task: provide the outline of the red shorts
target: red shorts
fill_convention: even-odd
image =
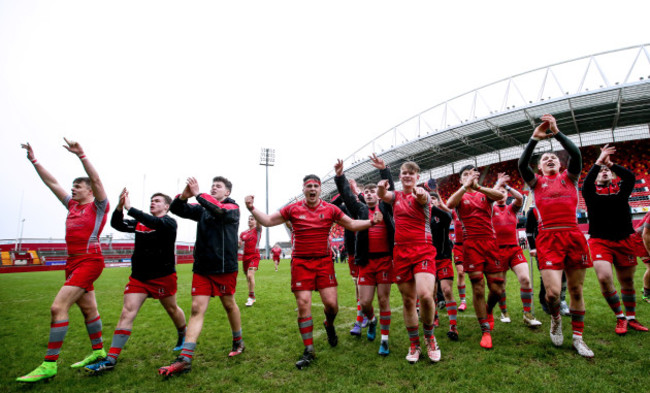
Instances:
[[[74,286],[82,288],[87,292],[93,291],[94,287],[93,284],[101,274],[105,266],[103,255],[83,255],[79,256],[69,256],[66,263],[65,274],[66,279],[64,285],[65,286]]]
[[[637,233],[631,235],[635,249],[635,255],[641,258],[642,262],[646,263],[650,263],[650,255],[643,242],[642,236]]]
[[[392,256],[379,257],[381,258],[369,259],[368,265],[359,267],[359,285],[370,286],[375,286],[378,284],[392,284]]]
[[[436,262],[436,271],[437,271],[436,275],[438,280],[449,279],[453,280],[454,276],[454,271],[451,259],[437,259]]]
[[[243,268],[244,272],[248,271],[250,269],[248,268],[253,268],[257,269],[259,266],[260,258],[259,254],[255,254],[253,255],[244,255],[243,260]]]
[[[464,259],[463,256],[463,244],[454,244],[452,251],[453,253],[454,262],[456,265],[461,264],[462,264]]]
[[[409,244],[395,245],[393,252],[393,273],[396,283],[401,283],[413,280],[416,273],[428,273],[435,276],[436,272],[436,264],[435,260],[436,250],[432,244],[424,243],[426,244]]]
[[[204,275],[194,273],[192,283],[192,296],[226,296],[235,294],[237,278],[238,272],[233,272],[231,273]]]
[[[355,278],[359,278],[359,271],[360,267],[359,266],[355,264],[355,256],[350,254],[348,256],[348,264],[350,272],[350,275]]]
[[[500,258],[501,262],[510,268],[514,268],[515,266],[523,263],[527,263],[526,259],[521,248],[517,245],[511,245],[509,246],[500,246],[499,249]]]
[[[155,299],[159,299],[174,295],[177,293],[177,276],[175,272],[169,275],[145,281],[141,281],[132,277],[129,277],[129,281],[125,288],[124,294],[133,293],[144,293]]]
[[[291,268],[291,290],[295,292],[305,290],[311,291],[331,287],[337,287],[337,282],[334,270],[334,266],[330,256],[321,258],[307,259],[296,257],[292,257]]]
[[[274,262],[280,262],[280,258],[279,256],[275,257],[277,256],[273,256],[273,258],[272,258]]]
[[[592,261],[606,261],[620,267],[628,267],[637,265],[636,250],[632,234],[627,238],[622,240],[616,241],[594,238],[590,238],[588,242],[591,253],[591,257]]]
[[[494,273],[504,272],[508,270],[508,265],[504,263],[500,260],[499,250],[495,238],[474,238],[464,239],[463,250],[463,265],[465,273],[476,272],[480,272],[489,274]]]
[[[590,256],[589,247],[584,235],[579,229],[565,229],[561,230],[540,230],[536,240],[538,265],[540,270],[549,269],[553,270],[574,269],[585,269],[593,266]]]

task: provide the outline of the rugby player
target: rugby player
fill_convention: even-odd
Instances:
[[[75,303],[80,309],[85,321],[93,352],[83,360],[71,365],[72,368],[80,368],[106,357],[102,337],[102,322],[97,307],[93,283],[101,275],[104,265],[100,242],[100,236],[105,224],[109,205],[106,192],[96,170],[89,160],[80,144],[64,138],[65,142],[64,148],[78,157],[88,177],[80,177],[73,180],[70,194],[63,188],[52,174],[36,159],[30,143],[20,145],[27,151],[27,157],[31,162],[40,178],[69,211],[66,220],[66,243],[68,256],[65,271],[66,280],[54,299],[51,309],[51,319],[49,339],[44,362],[29,374],[19,377],[16,381],[31,383],[52,378],[57,374],[57,361],[69,325],[69,310]]]
[[[600,155],[584,180],[582,193],[588,210],[589,228],[589,247],[593,263],[600,285],[602,293],[617,319],[615,334],[625,335],[629,327],[638,331],[649,331],[636,320],[636,295],[634,287],[634,276],[637,264],[636,250],[629,199],[635,184],[635,174],[624,167],[611,162],[611,157],[616,151],[614,146],[604,145]],[[613,281],[613,268],[615,268],[617,280],[620,285],[625,314],[622,309],[620,299]],[[617,184],[612,182],[614,174],[621,180]]]
[[[211,297],[218,296],[229,320],[232,336],[232,349],[227,356],[233,357],[242,353],[245,348],[242,333],[240,311],[234,298],[238,271],[238,230],[240,215],[239,207],[234,200],[229,197],[232,190],[232,184],[226,177],[218,176],[213,179],[210,194],[200,193],[198,182],[194,177],[188,178],[186,186],[180,195],[171,202],[170,211],[180,217],[190,219],[198,223],[194,254],[191,316],[188,324],[186,336],[180,355],[168,366],[159,368],[159,374],[165,376],[185,373],[191,370],[191,365],[198,338],[203,327],[204,319]],[[188,204],[187,200],[194,196],[198,204]]]
[[[329,345],[335,347],[339,341],[335,330],[334,321],[338,312],[337,283],[329,250],[328,240],[331,227],[335,223],[353,231],[364,230],[382,221],[381,214],[377,212],[371,220],[353,220],[347,216],[337,207],[321,199],[321,182],[317,175],[306,175],[303,180],[303,190],[304,200],[284,206],[281,210],[268,215],[254,207],[254,196],[250,195],[245,198],[246,207],[263,227],[271,227],[290,221],[293,232],[293,247],[291,267],[291,289],[296,299],[298,310],[298,325],[305,348],[302,356],[295,364],[299,370],[308,367],[315,359],[313,340],[313,322],[311,314],[312,291],[319,291],[326,319],[324,323]]]
[[[595,356],[583,340],[585,305],[583,295],[583,286],[586,269],[593,266],[589,253],[587,241],[577,225],[576,211],[578,202],[578,181],[582,167],[582,157],[580,151],[571,140],[559,131],[555,118],[548,114],[541,117],[542,123],[536,127],[518,163],[519,171],[523,179],[533,190],[538,217],[539,234],[536,239],[537,253],[539,267],[546,291],[546,301],[551,315],[550,338],[555,347],[563,344],[562,322],[560,312],[560,295],[563,270],[566,274],[568,287],[570,294],[570,308],[573,331],[573,346],[582,357],[591,358]],[[552,152],[543,153],[538,164],[538,174],[535,174],[529,165],[533,152],[539,141],[553,136],[568,153],[570,158],[566,170],[562,171],[558,156]]]
[[[174,351],[180,351],[184,342],[186,330],[185,314],[176,302],[177,282],[175,263],[175,244],[177,229],[176,220],[167,215],[172,199],[163,193],[153,193],[150,203],[150,215],[131,206],[128,190],[124,188],[119,198],[119,202],[111,218],[111,226],[120,232],[135,233],[135,246],[131,261],[132,272],[124,292],[123,308],[115,330],[107,358],[88,365],[84,369],[93,375],[114,369],[119,355],[130,337],[134,321],[141,307],[147,298],[158,299],[172,320],[176,328],[178,335]],[[125,220],[123,211],[133,218]]]

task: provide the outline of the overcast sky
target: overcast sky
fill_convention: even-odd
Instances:
[[[114,209],[122,186],[131,189],[132,205],[148,211],[148,198],[153,192],[180,193],[188,176],[198,177],[202,191],[208,192],[212,177],[223,174],[233,182],[233,198],[242,205],[242,232],[248,213],[243,207],[244,195],[255,194],[257,208],[264,208],[265,170],[259,163],[261,147],[276,149],[276,166],[269,168],[271,212],[301,192],[302,177],[309,173],[325,176],[335,163],[396,124],[429,107],[483,85],[542,66],[591,54],[650,42],[646,1],[607,2],[591,1],[470,1],[448,2],[422,1],[136,1],[0,1],[0,176],[0,239],[17,238],[23,218],[25,238],[63,238],[66,210],[42,184],[19,144],[30,141],[40,162],[66,187],[83,172],[79,160],[62,148],[63,136],[79,141],[100,174]],[[193,241],[195,224],[180,219],[178,240]],[[271,243],[289,239],[283,228],[271,230]],[[107,225],[102,234],[115,232]]]

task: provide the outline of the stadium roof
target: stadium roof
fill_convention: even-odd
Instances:
[[[557,118],[559,128],[580,146],[585,146],[607,142],[650,138],[650,44],[636,46],[592,55],[540,68],[492,83],[448,100],[418,114],[393,127],[360,148],[344,160],[345,174],[361,183],[379,181],[378,171],[372,166],[368,156],[375,152],[391,167],[395,180],[401,162],[413,160],[422,168],[422,180],[450,175],[468,163],[480,166],[518,158],[540,117],[548,112]],[[334,171],[325,176],[322,184],[323,198],[328,201],[337,192],[334,182]],[[559,149],[555,141],[540,143],[538,150]],[[303,199],[302,193],[295,198]]]

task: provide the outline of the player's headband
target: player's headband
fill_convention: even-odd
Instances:
[[[321,184],[321,182],[315,179],[308,179],[308,180],[304,182],[303,186],[307,186],[308,184],[312,183],[316,184],[320,186]]]

